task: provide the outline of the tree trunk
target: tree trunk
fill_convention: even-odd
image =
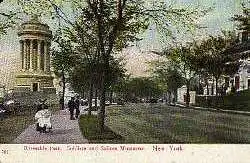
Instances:
[[[209,95],[209,87],[208,78],[207,81],[206,85],[207,89],[207,95]]]
[[[112,104],[113,98],[113,91],[111,89],[110,94],[110,99],[109,97],[110,104]]]
[[[90,83],[89,94],[89,101],[88,99],[89,106],[88,111],[88,115],[91,115],[92,107],[93,91],[93,84],[91,79]]]
[[[177,94],[177,89],[175,89],[174,92],[174,104],[178,103],[177,102],[178,95]]]
[[[164,95],[165,104],[169,104],[167,103],[168,101],[168,95],[166,91]]]
[[[100,90],[101,96],[99,118],[100,131],[103,132],[104,130],[105,110],[105,102],[106,96],[105,98],[106,93],[106,89],[105,85],[106,81],[106,69],[107,71],[109,67],[110,55],[111,53],[116,40],[120,25],[122,24],[122,13],[121,0],[118,0],[118,12],[117,21],[115,25],[114,24],[113,29],[109,36],[108,46],[107,50],[105,50],[105,44],[106,40],[103,38],[105,37],[104,32],[103,22],[104,20],[103,16],[104,14],[104,1],[102,0],[100,0],[98,4],[99,4],[99,13],[96,12],[95,15],[97,20],[98,36],[98,44],[101,54],[102,58],[101,59],[102,63],[104,64],[102,68],[101,79],[101,86]],[[124,5],[125,3],[127,1],[124,1]]]
[[[214,77],[212,77],[212,88],[211,92],[212,90],[211,95],[214,95]]]
[[[98,94],[98,89],[95,89],[95,106],[97,109],[98,105],[97,107]]]
[[[105,82],[105,75],[104,73],[106,72],[103,72],[102,77],[100,92],[101,95],[100,100],[100,111],[98,115],[99,115],[99,121],[100,131],[102,132],[104,131],[104,127],[105,113],[105,100],[106,96],[104,95],[106,95]]]
[[[198,79],[198,93],[200,96],[201,92],[200,82],[201,84],[200,79],[201,78],[199,74]]]
[[[85,90],[83,88],[81,94],[83,95],[81,95],[84,100],[85,98]]]
[[[189,107],[190,103],[190,80],[188,80],[187,85],[186,99],[186,107]]]
[[[62,102],[62,110],[64,110],[65,106],[64,107],[65,100],[64,102],[65,96],[66,83],[65,76],[65,75],[63,71],[62,77],[63,89]]]
[[[215,87],[216,92],[216,96],[218,96],[218,78],[216,76],[215,80],[216,84],[216,89]]]
[[[168,103],[170,106],[171,102],[171,91],[168,91]]]

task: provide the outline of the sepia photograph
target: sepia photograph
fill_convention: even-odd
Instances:
[[[144,144],[150,145],[150,151],[183,151],[186,145],[192,144],[227,145],[231,144],[246,145],[250,143],[250,42],[249,25],[250,1],[246,0],[71,0],[0,0],[0,145],[1,154],[7,156],[9,151],[3,145],[21,145],[22,152],[42,150],[60,151],[62,147],[69,151],[99,150],[104,151],[142,151],[148,148]]]

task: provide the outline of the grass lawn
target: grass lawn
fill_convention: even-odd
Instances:
[[[156,104],[129,104],[131,105],[119,106],[112,106],[107,108],[107,114],[106,125],[115,132],[123,137],[124,139],[123,143],[203,143],[250,143],[250,116],[205,111],[188,109]]]
[[[122,143],[122,141],[123,141],[121,136],[115,133],[106,126],[105,125],[105,129],[103,133],[100,132],[99,127],[98,120],[97,116],[93,115],[81,115],[80,118],[79,123],[80,129],[83,135],[88,139],[90,143]]]
[[[0,144],[9,143],[10,143],[18,136],[30,125],[34,123],[35,123],[34,114],[35,116],[35,109],[29,110],[31,109],[26,109],[26,110],[20,113],[15,114],[17,115],[10,114],[12,115],[6,115],[6,117],[1,121],[0,122]],[[53,114],[59,108],[56,104],[52,109]]]
[[[22,131],[26,129],[27,127],[35,122],[34,117],[34,116],[31,112],[27,111],[26,111],[21,114],[15,115],[7,115],[5,119],[2,121],[0,121],[1,125],[0,126],[0,143],[2,144],[7,143],[11,143],[16,137],[22,133]]]

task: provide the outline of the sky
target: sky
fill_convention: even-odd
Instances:
[[[200,39],[205,37],[211,34],[214,35],[219,34],[222,28],[228,30],[236,28],[234,24],[230,19],[233,15],[241,12],[241,5],[242,0],[174,0],[179,6],[183,6],[192,4],[198,5],[205,8],[209,7],[213,7],[213,10],[204,17],[197,21],[204,26],[208,28],[195,32],[195,39]],[[130,73],[134,76],[146,76],[148,75],[147,71],[148,67],[145,62],[158,58],[149,51],[153,50],[158,50],[164,48],[168,42],[163,42],[161,38],[159,33],[155,30],[155,26],[151,26],[151,28],[141,35],[144,39],[142,41],[135,44],[137,46],[130,47],[122,51],[122,55],[127,59],[127,63],[126,67]],[[11,63],[19,63],[16,61],[12,61],[19,57],[19,39],[17,35],[17,30],[10,29],[7,35],[0,38],[0,74],[6,74],[6,69],[12,71],[8,72],[13,75],[14,70]],[[0,3],[0,11],[2,12],[6,11],[12,7],[8,3],[9,0],[5,0],[4,3]],[[187,40],[191,37],[187,35],[183,35],[179,37],[179,41]],[[48,24],[53,29],[54,23],[43,18],[43,22]]]
[[[181,6],[186,6],[191,4],[194,5],[198,5],[202,7],[213,7],[214,9],[206,16],[199,20],[200,23],[207,27],[206,32],[202,31],[202,32],[195,34],[199,37],[201,35],[215,34],[217,33],[222,29],[232,29],[233,27],[233,23],[229,19],[235,14],[240,12],[240,5],[242,0],[174,0],[175,2]],[[14,52],[18,51],[18,46],[15,45],[18,44],[18,38],[16,34],[16,30],[9,30],[9,34],[4,37],[0,39],[0,53],[3,52]],[[158,47],[160,43],[157,39],[161,39],[157,36],[157,34],[154,30],[154,26],[153,28],[142,35],[146,38],[140,43],[140,47],[148,47],[152,48],[152,46],[153,46]],[[0,11],[6,11],[11,7],[8,3],[9,0],[5,0],[0,6]],[[49,24],[51,26],[55,25],[54,23],[49,20],[44,20],[44,22]]]
[[[236,14],[241,13],[241,2],[243,1],[237,0],[176,0],[177,3],[184,5],[194,4],[205,7],[203,8],[211,7],[214,9],[205,16],[198,20],[202,26],[206,26],[207,28],[200,30],[195,33],[195,39],[201,39],[206,37],[209,35],[219,35],[221,30],[231,30],[236,28],[235,24],[229,19]],[[125,49],[123,52],[129,61],[127,65],[128,69],[136,76],[146,76],[151,74],[147,73],[148,65],[144,63],[150,61],[154,59],[158,59],[158,57],[149,51],[155,50],[164,49],[169,42],[165,41],[162,41],[160,34],[155,30],[155,26],[152,26],[148,31],[144,33],[145,39],[140,42],[138,46]],[[191,37],[183,34],[176,42],[184,42]]]

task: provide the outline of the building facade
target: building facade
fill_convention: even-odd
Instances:
[[[230,93],[232,91],[240,91],[248,89],[250,89],[250,36],[249,34],[245,32],[241,32],[240,34],[239,32],[239,42],[236,46],[229,49],[231,55],[239,55],[243,57],[240,60],[242,64],[240,66],[237,72],[232,76],[223,76],[219,81],[218,86],[221,90],[222,89],[226,88],[226,93]],[[216,94],[215,83],[215,79],[210,79],[208,82],[208,86],[204,87],[204,95],[214,95]],[[219,94],[221,93],[220,91]]]
[[[227,92],[230,92],[231,90],[240,91],[250,89],[250,54],[250,36],[248,32],[240,32],[239,35],[239,42],[236,46],[229,50],[233,51],[232,52],[232,55],[239,55],[243,57],[240,60],[242,64],[240,66],[236,74],[232,77],[230,77],[226,78],[225,82],[229,85],[228,86]]]

